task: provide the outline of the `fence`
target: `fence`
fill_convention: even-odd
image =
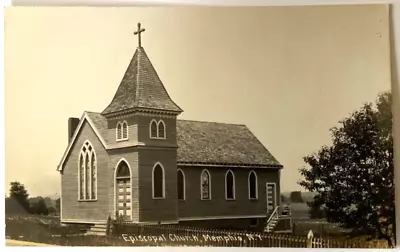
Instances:
[[[111,226],[111,235],[123,238],[128,244],[148,246],[200,246],[223,247],[264,247],[317,248],[385,248],[384,243],[369,243],[364,240],[359,240],[353,239],[349,240],[327,239],[314,238],[312,235],[308,237],[283,234],[279,234],[230,230],[223,230],[209,229],[194,227],[186,227],[178,225],[150,225],[136,224],[128,222],[114,221]]]

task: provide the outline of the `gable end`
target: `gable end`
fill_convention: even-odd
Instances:
[[[68,145],[57,168],[57,171],[62,171],[64,167],[63,168],[64,163],[72,148],[79,134],[85,121],[87,122],[90,127],[91,127],[95,134],[102,144],[105,149],[107,149],[107,144],[96,128],[93,124],[86,112],[84,112],[78,125],[69,144]]]

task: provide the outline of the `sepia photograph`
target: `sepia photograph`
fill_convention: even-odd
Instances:
[[[5,61],[5,246],[142,246],[334,248],[392,248],[396,246],[394,167],[390,49],[389,5],[329,5],[323,6],[249,7],[5,7]]]

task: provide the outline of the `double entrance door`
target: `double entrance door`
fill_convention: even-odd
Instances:
[[[120,218],[122,218],[126,220],[130,220],[132,211],[131,206],[132,206],[131,201],[131,185],[130,178],[119,178],[116,180],[117,190],[117,214],[118,214]]]

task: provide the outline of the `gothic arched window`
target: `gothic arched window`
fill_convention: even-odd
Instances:
[[[90,142],[86,141],[83,145],[80,152],[78,166],[79,171],[78,174],[78,200],[97,200],[97,168],[96,155],[94,150]]]
[[[163,121],[161,119],[158,123],[158,136],[156,137],[164,139],[165,137],[165,125]]]
[[[164,175],[164,169],[160,163],[158,163],[154,166],[153,171],[152,179],[153,189],[153,198],[163,198],[165,197],[165,193],[164,180],[165,180]]]
[[[157,138],[158,130],[157,122],[154,120],[152,120],[150,124],[150,138]]]
[[[203,200],[207,200],[211,199],[211,179],[210,174],[207,170],[203,170],[203,171],[201,174],[201,199]]]
[[[125,121],[121,122],[118,122],[117,124],[116,133],[116,137],[117,141],[126,140],[128,139],[128,123]]]
[[[180,169],[179,168],[177,173],[178,187],[178,199],[181,200],[185,200],[185,176],[182,170]]]
[[[249,197],[249,199],[256,199],[258,198],[258,194],[257,177],[256,173],[254,171],[250,171],[248,178]]]
[[[226,199],[235,199],[235,178],[233,172],[229,170],[226,174],[225,177],[225,185]]]

